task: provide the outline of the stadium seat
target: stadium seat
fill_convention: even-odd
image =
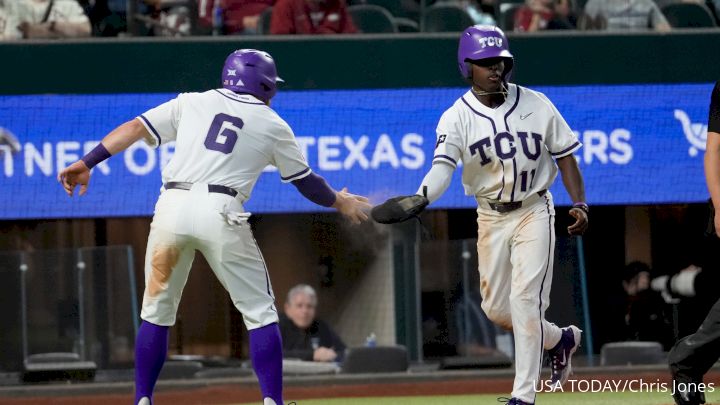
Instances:
[[[428,8],[423,18],[422,30],[426,32],[460,32],[464,30],[468,27],[475,24],[465,9],[459,6],[451,4],[437,4]]]
[[[710,10],[704,4],[696,3],[676,3],[664,6],[661,10],[666,17],[671,26],[675,28],[688,28],[711,27],[715,27],[716,25],[714,18]]]
[[[271,21],[272,13],[272,7],[269,7],[262,12],[258,21],[257,30],[258,34],[266,35],[270,34]]]
[[[407,351],[404,346],[380,346],[378,347],[363,347],[351,348],[348,352],[342,366],[342,373],[350,374],[367,373],[392,372],[403,372],[407,370],[409,366],[409,360]]]
[[[398,32],[419,32],[419,26],[417,19],[419,12],[419,6],[412,0],[351,0],[347,3],[351,6],[362,5],[372,5],[381,7],[388,11],[392,16],[392,20],[396,27]]]
[[[419,6],[414,1],[400,0],[355,0],[349,5],[356,5],[363,4],[380,6],[388,11],[393,17],[408,18],[412,18],[414,14],[417,17]],[[413,5],[414,5],[414,10],[407,9]]]
[[[662,364],[666,362],[666,356],[660,343],[656,342],[626,341],[628,342],[618,342],[608,343],[602,346],[601,351],[601,365],[606,366],[619,365],[617,366],[637,365]]]
[[[391,14],[385,9],[379,6],[366,4],[364,5],[359,5],[349,6],[348,9],[353,21],[358,29],[364,33],[394,33],[398,31]]]
[[[419,32],[419,24],[411,19],[405,18],[399,18],[394,18],[394,22],[399,32]]]

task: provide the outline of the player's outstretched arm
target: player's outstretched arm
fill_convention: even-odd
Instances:
[[[334,208],[353,223],[357,224],[368,219],[366,213],[371,207],[366,197],[352,194],[348,192],[347,188],[343,188],[340,192],[337,192],[328,185],[324,178],[314,173],[310,174],[300,179],[291,182],[305,198],[319,205]]]
[[[557,159],[557,163],[562,175],[562,180],[565,187],[573,202],[573,207],[569,212],[571,216],[575,218],[575,222],[567,228],[570,235],[582,235],[586,230],[588,226],[588,207],[585,201],[584,183],[576,160],[574,156],[571,154]]]
[[[352,194],[348,192],[347,188],[343,188],[340,192],[335,192],[336,199],[334,203],[331,207],[334,208],[353,223],[358,224],[368,219],[367,211],[369,211],[371,207],[367,198],[362,196]]]
[[[76,186],[80,185],[79,195],[84,195],[87,190],[91,172],[90,171],[93,167],[113,155],[124,150],[137,141],[151,136],[146,129],[136,118],[121,125],[108,134],[96,147],[82,158],[59,172],[57,178],[68,195],[72,197]]]
[[[373,208],[371,215],[376,222],[387,224],[391,224],[405,221],[418,215],[431,203],[440,198],[447,189],[451,181],[455,167],[446,163],[439,162],[434,164],[423,180],[420,187],[415,195],[393,197],[381,204]]]

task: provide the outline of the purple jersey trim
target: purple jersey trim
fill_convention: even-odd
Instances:
[[[223,96],[231,100],[242,103],[246,104],[257,105],[265,105],[265,103],[259,102],[252,102],[240,100],[234,98],[229,96],[228,95],[223,93],[217,89],[213,89]]]
[[[559,152],[551,152],[551,155],[555,157],[555,156],[559,156],[567,154],[567,153],[572,151],[580,145],[580,142],[578,141],[577,140],[574,144],[567,148]]]
[[[461,99],[467,106],[471,110],[476,114],[490,121],[491,125],[492,125],[494,134],[497,134],[497,131],[496,126],[493,119],[479,112],[472,107],[464,98],[465,97],[461,97]]]
[[[140,115],[139,118],[141,118],[146,124],[151,131],[152,134],[156,137],[158,142],[158,146],[160,146],[162,141],[157,131],[151,123],[144,115]]]
[[[433,160],[438,159],[443,159],[447,160],[451,162],[455,165],[457,165],[457,161],[449,156],[445,155],[436,155],[433,159]]]
[[[505,174],[504,165],[504,161],[500,159],[501,166],[502,170],[502,185],[497,197],[496,200],[500,201],[501,200],[505,185],[505,179],[504,181]]]
[[[509,131],[509,128],[507,120],[509,116],[516,108],[519,102],[520,96],[520,90],[519,86],[516,85],[516,99],[513,105],[504,116],[504,120],[506,131],[510,132]]]
[[[288,182],[288,181],[292,181],[297,178],[305,174],[310,171],[310,170],[309,166],[301,171],[289,176],[285,177],[280,176],[282,180]]]
[[[515,190],[517,183],[517,166],[516,159],[514,158],[512,159],[513,167],[513,180],[511,193],[510,200],[512,202],[514,202],[514,196]]]

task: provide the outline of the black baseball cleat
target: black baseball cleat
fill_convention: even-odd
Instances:
[[[673,397],[677,405],[701,405],[706,403],[704,391],[700,386],[702,383],[702,379],[695,379],[674,374],[673,375]]]
[[[551,385],[556,388],[564,385],[567,381],[572,371],[571,359],[573,355],[580,345],[582,331],[574,325],[572,325],[562,329],[561,338],[555,348],[549,350],[551,370]]]

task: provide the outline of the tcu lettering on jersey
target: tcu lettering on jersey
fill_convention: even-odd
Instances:
[[[513,159],[517,152],[513,136],[507,132],[500,132],[493,137],[493,142],[490,137],[484,138],[477,142],[469,146],[470,154],[473,156],[480,154],[481,163],[482,167],[493,160],[487,155],[487,149],[493,144],[496,156],[502,160]],[[534,161],[539,158],[541,151],[543,137],[541,134],[524,132],[518,132],[518,138],[520,139],[521,149],[526,158]],[[528,140],[532,137],[532,141]],[[528,145],[532,142],[532,146]]]

